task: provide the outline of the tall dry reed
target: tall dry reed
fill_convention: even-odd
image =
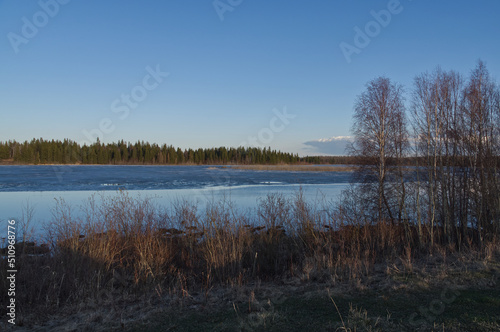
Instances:
[[[155,197],[132,197],[126,192],[99,197],[94,194],[80,206],[72,206],[60,198],[54,206],[52,221],[46,225],[45,239],[51,250],[41,250],[41,243],[34,244],[29,251],[20,252],[18,259],[19,266],[17,299],[22,310],[33,307],[50,311],[67,303],[106,303],[123,294],[134,295],[165,290],[186,294],[192,289],[208,290],[217,285],[235,286],[258,280],[272,280],[298,277],[304,281],[311,280],[355,279],[371,273],[378,262],[402,262],[409,272],[415,259],[428,255],[431,232],[427,227],[420,233],[416,225],[408,220],[398,223],[388,220],[368,222],[354,200],[346,199],[335,205],[330,202],[307,202],[300,190],[294,197],[273,193],[261,199],[252,213],[242,213],[229,199],[211,200],[202,208],[188,200],[176,200],[168,207],[161,207]],[[440,231],[437,227],[434,231],[434,243],[444,252],[451,252],[457,249],[438,236]],[[498,251],[498,241],[495,237],[478,256],[493,257]],[[1,259],[0,286],[3,301],[6,294],[6,259]]]

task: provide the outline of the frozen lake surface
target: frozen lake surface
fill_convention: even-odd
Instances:
[[[51,220],[56,198],[63,198],[78,211],[78,207],[94,193],[98,193],[97,197],[118,195],[117,191],[126,190],[131,196],[150,197],[158,204],[167,207],[175,200],[186,199],[195,203],[201,208],[211,201],[225,198],[231,200],[241,211],[255,208],[259,199],[271,193],[281,193],[292,198],[301,188],[306,199],[310,202],[329,201],[337,199],[339,194],[351,180],[352,173],[348,172],[269,171],[243,170],[219,166],[0,166],[0,220],[3,225],[10,218],[21,220],[27,203],[34,209],[34,221],[37,225]]]

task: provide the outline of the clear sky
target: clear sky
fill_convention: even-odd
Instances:
[[[467,76],[481,58],[496,81],[500,72],[500,0],[474,1],[389,0],[377,1],[343,0],[296,1],[292,0],[174,0],[156,1],[0,0],[0,140],[60,139],[69,138],[80,143],[89,142],[98,136],[105,142],[140,140],[189,148],[248,145],[267,146],[302,155],[341,154],[352,124],[353,102],[369,80],[384,75],[402,84],[410,91],[414,77],[439,65],[445,70],[454,69]]]

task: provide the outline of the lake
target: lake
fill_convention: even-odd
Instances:
[[[21,220],[27,204],[33,207],[36,229],[44,222],[50,222],[56,199],[61,198],[76,208],[94,193],[99,193],[98,197],[106,197],[117,195],[119,190],[126,190],[131,196],[151,197],[160,205],[168,206],[175,200],[186,199],[196,203],[201,209],[210,201],[225,198],[231,200],[241,210],[254,209],[259,199],[271,193],[281,193],[292,198],[301,188],[307,201],[312,203],[322,201],[336,200],[338,196],[351,180],[352,173],[348,172],[282,171],[265,171],[236,169],[229,166],[52,166],[0,166],[0,221],[5,225],[8,219]]]

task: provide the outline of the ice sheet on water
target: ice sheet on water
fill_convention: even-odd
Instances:
[[[216,173],[209,171],[209,166],[57,166],[2,166],[0,170],[0,191],[94,191],[123,189],[133,190],[190,189],[223,186],[232,187],[254,185],[321,184],[348,183],[351,177],[351,172],[263,172],[248,170],[242,171],[229,168],[218,170]]]

